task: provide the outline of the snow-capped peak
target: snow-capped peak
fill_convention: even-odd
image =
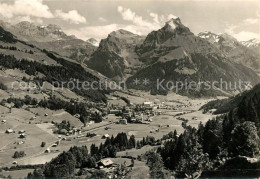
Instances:
[[[256,39],[251,39],[247,41],[241,41],[242,44],[247,47],[256,47],[260,46],[260,41]]]
[[[198,34],[199,37],[205,39],[209,40],[211,43],[215,43],[219,42],[219,41],[221,37],[221,36],[208,31],[204,31],[206,32],[202,32]]]

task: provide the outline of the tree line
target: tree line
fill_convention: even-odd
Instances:
[[[91,120],[97,122],[102,122],[103,119],[100,113],[90,113],[89,108],[94,107],[92,104],[82,103],[84,102],[78,102],[74,100],[66,101],[63,100],[54,96],[50,96],[50,98],[48,99],[43,99],[39,101],[35,98],[33,98],[28,95],[27,95],[23,98],[25,99],[11,97],[7,99],[3,99],[0,104],[3,105],[6,103],[14,103],[14,107],[17,108],[21,108],[25,105],[32,105],[40,107],[47,108],[53,110],[58,110],[63,109],[72,115],[80,114],[79,115],[81,116],[79,118],[81,122],[85,124]]]
[[[71,78],[77,79],[81,81],[86,81],[90,82],[95,81],[99,81],[99,79],[93,75],[85,71],[84,68],[77,64],[71,62],[67,62],[67,61],[61,58],[58,58],[48,52],[44,52],[50,57],[57,61],[58,63],[62,63],[63,66],[53,66],[42,64],[38,62],[34,61],[29,61],[25,59],[17,59],[12,55],[8,55],[0,54],[0,66],[2,66],[9,69],[13,69],[18,68],[16,69],[24,70],[26,74],[31,75],[37,75],[38,72],[43,73],[46,77],[46,81],[51,83],[54,81],[58,83],[65,82],[67,82],[71,80]],[[83,88],[79,89],[75,88],[71,90],[74,91],[74,92],[88,99],[95,101],[101,101],[106,102],[107,100],[104,94],[108,92],[107,91],[98,89],[100,88],[97,85],[95,86],[98,90],[91,89],[85,90]]]
[[[133,135],[128,138],[126,133],[122,133],[118,133],[116,137],[107,138],[104,143],[105,144],[101,143],[99,147],[94,144],[92,144],[89,151],[86,146],[79,147],[75,146],[70,148],[69,151],[61,153],[59,156],[51,160],[51,161],[40,168],[36,169],[28,174],[27,178],[30,179],[56,178],[73,178],[75,174],[75,168],[96,168],[96,162],[103,158],[110,157],[116,157],[117,152],[122,150],[134,148],[136,145],[135,139]]]

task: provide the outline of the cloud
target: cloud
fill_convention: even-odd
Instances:
[[[118,30],[120,28],[119,25],[115,24],[108,24],[110,25],[98,26],[88,26],[76,29],[71,29],[65,30],[66,33],[71,35],[75,35],[77,37],[81,39],[86,40],[90,38],[94,38],[99,40],[103,38],[107,37],[107,35],[113,31]]]
[[[138,15],[130,9],[125,8],[121,6],[118,6],[117,11],[118,9],[118,11],[121,15],[124,20],[132,22],[132,23],[141,27],[146,27],[152,29],[156,29],[160,28],[160,24],[157,22],[153,21],[153,22],[146,20],[143,19],[143,17]],[[152,13],[152,15],[155,15],[155,13]]]
[[[239,26],[231,24],[226,24],[227,27],[224,31],[227,33],[232,35],[234,32],[234,30]]]
[[[153,17],[154,22],[159,23],[160,23],[159,20],[159,15],[155,13],[151,12],[150,15],[152,17]]]
[[[259,19],[249,18],[247,19],[246,19],[242,22],[246,25],[251,24],[255,24],[259,23]]]
[[[109,25],[95,26],[88,26],[76,29],[71,29],[65,30],[66,33],[70,35],[74,35],[79,38],[85,40],[89,39],[90,38],[94,38],[98,40],[100,40],[105,38],[112,32],[121,29],[123,29],[139,35],[143,35],[143,33],[147,31],[147,29],[146,27],[142,27],[135,25],[116,24],[107,24]]]
[[[246,40],[255,39],[253,38],[260,40],[260,34],[258,33],[250,32],[246,31],[242,31],[240,32],[232,35],[234,36],[234,37],[240,41],[248,41]]]
[[[22,21],[26,21],[35,23],[39,24],[43,24],[43,20],[39,18],[33,18],[29,16],[18,16],[16,17],[14,22],[17,23],[21,22]]]
[[[12,18],[16,15],[21,16],[30,16],[46,18],[53,18],[53,15],[47,5],[42,4],[42,0],[15,0],[13,4],[0,3],[0,14],[4,17],[8,18]]]
[[[173,19],[179,18],[178,17],[172,14],[169,14],[167,18],[170,19],[174,18]]]
[[[47,5],[43,4],[43,0],[14,0],[12,4],[2,3],[0,3],[0,14],[1,16],[14,22],[17,22],[18,19],[25,20],[32,22],[38,22],[43,21],[39,18],[59,18],[70,22],[71,23],[79,24],[80,23],[86,23],[86,21],[85,17],[81,16],[76,10],[72,10],[66,13],[60,10],[56,10],[55,13],[51,12],[51,11]]]
[[[144,35],[152,31],[152,30],[156,30],[162,27],[166,21],[167,21],[171,18],[177,18],[177,17],[171,14],[165,15],[160,15],[151,11],[149,14],[152,19],[150,20],[145,19],[141,16],[137,14],[133,11],[131,9],[122,7],[123,6],[119,6],[118,5],[117,10],[121,15],[123,19],[123,20],[127,21],[132,22],[132,24],[125,27],[126,28],[131,29],[131,31],[135,33]]]
[[[148,13],[150,14],[151,19],[145,19],[130,9],[122,7],[123,6],[119,6],[118,5],[117,10],[120,14],[122,16],[123,20],[130,22],[131,23],[125,24],[110,24],[98,26],[87,26],[80,28],[76,29],[72,28],[64,31],[68,34],[74,35],[81,39],[86,40],[90,38],[94,38],[98,40],[106,38],[108,34],[112,32],[120,29],[124,29],[133,33],[140,35],[145,35],[149,33],[153,30],[157,30],[163,26],[165,22],[171,18],[175,18],[177,17],[171,14],[165,15],[160,15],[153,12]],[[107,20],[102,17],[97,18],[101,21],[106,22]]]
[[[62,19],[70,22],[71,23],[77,24],[82,23],[86,23],[86,21],[85,17],[81,16],[78,12],[79,11],[73,10],[72,10],[66,13],[61,10],[56,10],[55,12],[55,16]]]
[[[259,27],[259,23],[260,23],[259,19],[249,18],[244,20],[240,23],[236,25],[232,24],[226,24],[227,28],[226,26],[225,32],[231,35],[240,41],[246,41],[255,38],[259,40],[260,40],[260,35],[259,31],[253,31],[255,30],[255,25],[257,27]],[[260,29],[258,28],[256,28],[256,29]]]
[[[104,18],[102,18],[104,17],[99,17],[99,21],[106,22],[108,20]]]

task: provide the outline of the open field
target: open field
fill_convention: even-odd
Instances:
[[[12,176],[12,179],[18,179],[22,178],[27,177],[28,173],[33,172],[33,169],[23,169],[25,170],[20,170],[8,171],[4,171],[0,172],[0,177],[1,175],[6,177],[10,176],[8,175]]]
[[[13,141],[8,144],[2,147],[2,149],[0,153],[0,159],[1,163],[0,164],[1,166],[6,165],[11,165],[13,161],[17,161],[19,163],[18,164],[23,160],[31,158],[40,154],[44,153],[47,147],[45,148],[40,147],[42,141],[46,141],[46,146],[49,146],[58,140],[53,136],[49,134],[44,132],[34,125],[32,125],[31,128],[27,127],[23,128],[27,131],[29,131],[27,136],[23,139],[19,139],[17,134],[11,134],[14,138],[13,139],[8,141]],[[20,158],[16,159],[12,158],[13,154],[16,152],[14,151],[24,151],[26,155],[25,157]],[[19,145],[18,142],[19,142],[22,141],[25,143]],[[5,134],[5,135],[9,135],[9,134]]]
[[[140,179],[140,178],[144,179],[148,179],[149,177],[149,169],[147,165],[145,164],[146,163],[141,161],[135,160],[135,164],[133,168],[132,167],[132,171],[129,174],[130,177],[131,175],[131,178],[136,179]]]
[[[128,176],[132,176],[130,177],[134,179],[138,179],[140,178],[145,179],[149,178],[149,170],[148,166],[146,166],[145,162],[141,161],[135,160],[134,168],[133,166],[132,169],[128,175]],[[111,158],[112,161],[117,164],[124,164],[125,162],[126,166],[129,166],[131,163],[131,159],[123,158]]]
[[[147,145],[145,146],[144,146],[140,149],[132,149],[125,151],[121,151],[117,153],[118,158],[119,157],[122,156],[126,156],[139,157],[137,156],[146,153],[144,152],[155,150],[157,147]]]
[[[59,110],[55,111],[49,109],[39,108],[30,108],[30,111],[36,115],[36,119],[32,122],[35,123],[51,122],[54,121],[58,123],[62,122],[64,120],[68,121],[72,124],[71,125],[78,128],[83,126],[83,123],[77,118],[73,116],[67,112],[63,110]],[[47,115],[49,116],[46,116]]]
[[[0,124],[1,129],[0,134],[1,143],[0,148],[0,166],[5,165],[9,165],[13,162],[11,161],[15,161],[20,162],[18,161],[23,160],[26,158],[30,158],[40,153],[42,153],[47,149],[45,148],[40,147],[42,141],[46,142],[46,146],[50,145],[54,142],[58,140],[56,136],[45,131],[34,124],[29,124],[25,122],[25,116],[18,116],[14,115],[15,113],[11,112],[12,115],[5,118],[3,118],[7,120],[6,124]],[[26,155],[25,157],[17,159],[12,158],[13,155],[15,151],[24,151]],[[18,130],[24,130],[25,132],[25,138],[19,138]],[[9,128],[13,129],[16,133],[6,134],[4,131]],[[20,142],[22,144],[17,144]],[[17,108],[15,111],[17,112]],[[21,113],[25,115],[27,114]]]

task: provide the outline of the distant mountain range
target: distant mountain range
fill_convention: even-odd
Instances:
[[[256,39],[252,39],[247,41],[242,41],[241,43],[245,46],[251,48],[260,47],[260,41]]]
[[[70,36],[63,32],[60,26],[54,24],[44,25],[36,25],[32,23],[24,21],[14,25],[12,25],[6,22],[0,21],[0,26],[2,26],[5,30],[10,32],[16,36],[20,40],[28,42],[37,46],[43,49],[47,49],[47,50],[55,52],[63,56],[68,57],[74,59],[79,62],[84,62],[88,60],[93,52],[96,50],[97,42],[91,41],[84,41],[79,39],[72,35]]]
[[[250,79],[254,85],[259,82],[259,76],[252,70],[243,65],[238,63],[227,55],[219,46],[214,44],[216,42],[220,42],[221,37],[215,37],[213,36],[208,40],[195,35],[186,27],[181,22],[179,18],[166,22],[165,26],[157,31],[154,31],[149,34],[141,45],[136,47],[136,51],[141,61],[147,64],[147,66],[129,78],[127,82],[133,88],[144,88],[143,86],[137,86],[131,82],[135,79],[142,79],[147,78],[151,80],[151,84],[146,86],[145,89],[155,89],[155,81],[158,79],[165,79],[165,82],[170,81],[180,81],[184,82],[185,80],[198,82],[201,81],[218,81],[222,79],[229,82],[234,82],[240,80],[245,81]],[[223,93],[223,91],[214,90],[204,91],[188,91],[182,90],[181,93],[189,95],[215,95]]]
[[[58,40],[69,40],[77,38],[74,36],[69,36],[65,34],[62,30],[60,26],[54,24],[44,25],[37,25],[33,23],[25,21],[23,21],[13,25],[9,23],[2,21],[0,21],[0,25],[6,30],[10,32],[15,35],[15,36],[21,40],[25,41],[29,41],[46,42]]]
[[[8,32],[15,35],[17,39],[24,41],[41,49],[46,49],[55,54],[75,60],[82,64],[86,64],[89,68],[102,74],[109,78],[117,81],[122,80],[126,80],[128,87],[137,89],[150,90],[155,94],[160,93],[155,88],[157,79],[162,79],[174,81],[182,81],[186,80],[189,82],[194,81],[198,82],[203,81],[219,81],[220,79],[231,82],[244,81],[251,81],[252,86],[260,82],[260,78],[258,74],[260,71],[260,50],[259,42],[255,40],[251,40],[246,42],[240,42],[228,34],[215,34],[211,32],[203,32],[196,35],[191,32],[189,28],[182,24],[180,18],[172,18],[159,30],[153,31],[146,36],[141,36],[122,29],[112,32],[104,39],[99,42],[95,39],[91,38],[86,41],[78,39],[74,36],[70,36],[63,32],[59,26],[55,25],[40,26],[27,22],[22,22],[14,25],[1,21],[0,25]],[[197,91],[193,92],[185,90],[178,91],[182,94],[189,95],[231,95],[240,91],[227,91],[219,89],[215,89],[210,91]],[[150,80],[149,84],[145,85],[137,85],[133,84],[133,79],[138,79],[142,80],[146,78]]]
[[[198,36],[204,39],[205,39],[215,46],[228,58],[233,60],[238,63],[242,64],[258,72],[260,72],[260,46],[256,39],[248,40],[250,41],[239,42],[238,40],[231,36],[225,33],[221,34],[215,34],[211,32],[203,32],[198,34]]]

